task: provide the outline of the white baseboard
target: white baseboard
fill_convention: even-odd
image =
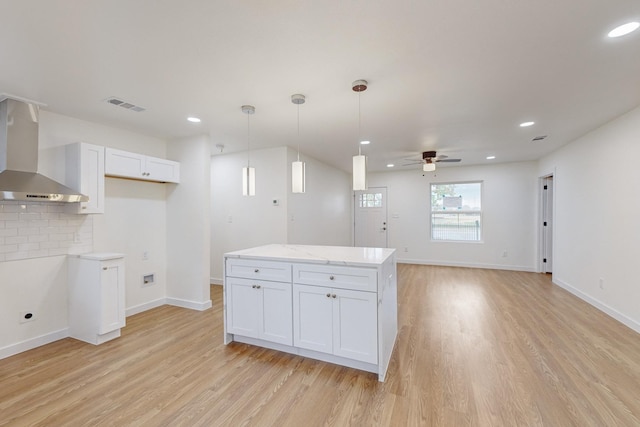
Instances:
[[[222,278],[218,278],[210,277],[210,284],[218,285],[222,285],[223,284],[223,280]]]
[[[640,323],[630,318],[604,303],[596,299],[574,287],[563,281],[552,276],[552,282],[558,286],[564,289],[598,309],[636,332],[640,334]]]
[[[66,328],[36,337],[17,343],[5,347],[0,349],[0,359],[4,359],[13,355],[27,351],[43,345],[49,344],[55,341],[69,337],[69,332],[68,328]]]
[[[440,266],[461,267],[472,268],[491,269],[516,271],[537,272],[535,267],[526,266],[494,264],[459,262],[442,261],[418,259],[410,259],[398,258],[397,263],[408,264]]]
[[[161,298],[134,306],[126,309],[126,317],[131,316],[151,309],[167,304],[166,298]]]
[[[166,298],[166,304],[175,306],[185,308],[201,311],[207,310],[212,307],[212,301],[210,300],[202,302],[191,301],[175,298]]]

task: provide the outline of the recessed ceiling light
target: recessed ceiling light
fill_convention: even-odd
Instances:
[[[527,127],[531,126],[535,124],[535,122],[531,121],[527,121],[529,122],[524,122],[519,125],[521,127]]]
[[[362,145],[366,145],[370,144],[370,141],[366,140],[362,141],[359,143]]]
[[[388,167],[386,168],[391,168],[395,166],[394,164],[390,163],[386,165]]]
[[[640,27],[640,23],[636,22],[630,22],[619,26],[612,30],[608,33],[608,37],[613,38],[620,37],[628,34],[636,30]]]
[[[195,123],[200,123],[201,121],[201,119],[196,117],[189,117],[186,119],[190,122]]]
[[[487,156],[486,159],[488,160],[492,160],[496,158],[496,156]]]

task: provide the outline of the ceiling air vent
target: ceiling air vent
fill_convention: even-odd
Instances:
[[[112,98],[107,98],[106,101],[107,102],[113,105],[137,112],[141,112],[147,110],[144,108],[136,105],[122,100],[114,97],[110,97]]]
[[[532,139],[533,142],[538,141],[544,140],[547,136],[548,135],[543,135],[545,136],[538,136]]]

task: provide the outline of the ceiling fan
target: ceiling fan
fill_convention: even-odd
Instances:
[[[462,160],[458,158],[450,158],[446,155],[442,155],[438,156],[436,151],[426,151],[422,153],[422,160],[410,159],[405,159],[411,162],[403,165],[404,166],[419,164],[423,164],[423,171],[427,172],[435,170],[435,163],[440,162],[456,163]]]

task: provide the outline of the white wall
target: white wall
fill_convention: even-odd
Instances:
[[[397,249],[398,262],[536,271],[537,240],[536,227],[537,214],[537,162],[522,162],[481,166],[440,167],[435,173],[424,173],[420,170],[375,173],[369,174],[369,187],[386,187],[388,191],[388,246]],[[430,183],[461,181],[483,181],[482,203],[483,207],[483,242],[431,242],[429,230]],[[501,256],[507,250],[507,257]]]
[[[223,254],[230,251],[273,243],[287,243],[287,182],[286,146],[269,149],[251,151],[251,166],[256,168],[256,195],[252,197],[242,195],[242,167],[247,165],[247,152],[218,155],[211,157],[211,281],[222,284]],[[280,203],[275,207],[272,202],[275,198]]]
[[[168,158],[180,162],[180,176],[181,184],[170,187],[167,202],[167,219],[170,226],[168,230],[168,261],[167,301],[172,304],[200,310],[211,307],[209,278],[210,272],[210,166],[210,144],[206,135],[170,143],[167,148]]]
[[[640,107],[593,131],[540,160],[539,176],[554,171],[554,234],[553,281],[598,307],[629,326],[640,332],[640,283],[637,278],[636,264],[640,248],[640,170],[637,163],[640,156]],[[603,290],[599,287],[603,279]]]
[[[307,164],[307,192],[303,194],[292,194],[290,173],[294,152],[285,146],[277,148],[251,151],[251,165],[256,168],[256,197],[242,197],[241,172],[247,161],[247,152],[212,156],[211,164],[211,233],[211,282],[222,283],[223,267],[223,254],[230,251],[274,243],[286,243],[332,245],[351,245],[351,199],[350,176],[344,172],[302,155]],[[278,200],[278,206],[273,205],[273,199]]]
[[[297,159],[297,151],[288,148],[287,172],[288,206],[288,214],[287,243],[294,244],[352,246],[352,227],[351,214],[352,202],[351,175],[301,154],[301,160],[305,162],[306,176],[306,192],[299,194],[291,194],[291,163]]]

